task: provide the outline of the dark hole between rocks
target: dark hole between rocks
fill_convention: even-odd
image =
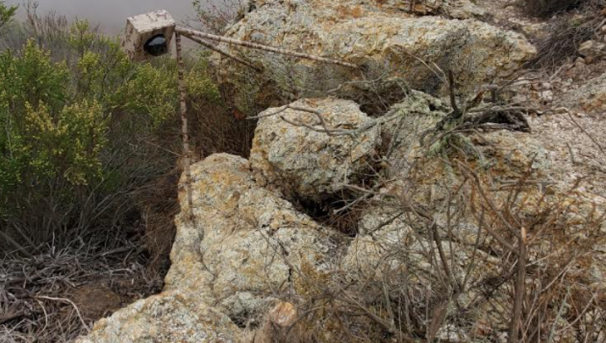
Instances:
[[[513,131],[530,132],[531,130],[530,125],[522,112],[512,111],[502,111],[504,112],[484,113],[467,119],[466,122],[469,126],[476,127],[481,127],[490,124],[498,124],[499,128]]]
[[[252,313],[250,313],[247,311],[244,312],[240,313],[236,316],[230,316],[230,318],[235,325],[241,329],[249,329],[253,330],[258,328],[259,324],[254,320],[250,320],[256,316]]]
[[[355,200],[357,195],[350,192],[336,194],[324,196],[320,201],[315,201],[303,198],[294,199],[293,202],[298,210],[308,215],[318,223],[322,225],[330,227],[350,237],[355,237],[358,233],[358,223],[365,208],[365,203],[361,202],[360,204],[347,209],[336,214],[336,211],[346,206]]]

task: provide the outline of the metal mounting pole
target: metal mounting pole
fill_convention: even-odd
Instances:
[[[175,34],[176,54],[178,73],[178,86],[180,105],[180,115],[182,124],[182,128],[183,158],[182,162],[185,176],[185,189],[189,210],[188,216],[191,224],[195,226],[195,217],[193,211],[193,204],[192,183],[191,170],[190,166],[192,157],[189,145],[188,124],[187,115],[186,90],[186,86],[184,76],[184,65],[182,49],[181,34],[177,32]]]

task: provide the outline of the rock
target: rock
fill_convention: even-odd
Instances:
[[[292,303],[288,303],[282,302],[275,306],[269,313],[263,327],[255,332],[250,343],[272,343],[280,340],[280,338],[287,337],[296,337],[297,333],[297,329],[291,330],[291,326],[298,320],[298,313],[295,307]]]
[[[448,17],[460,19],[479,18],[486,16],[486,10],[478,6],[473,2],[469,0],[428,0],[423,2],[411,0],[383,0],[380,5],[382,10],[395,11],[418,15],[443,15]],[[366,7],[373,4],[368,1],[350,1],[350,6],[356,5]],[[345,1],[343,6],[347,6]]]
[[[192,184],[195,226],[186,219],[189,209],[184,193],[180,194],[182,212],[177,219],[178,232],[171,254],[172,266],[166,278],[165,291],[178,290],[192,303],[214,304],[230,317],[244,324],[256,322],[276,301],[276,294],[296,285],[306,276],[296,271],[303,270],[320,274],[330,272],[333,268],[333,256],[339,252],[337,244],[342,237],[336,232],[320,226],[307,216],[295,210],[294,206],[274,193],[256,185],[248,161],[232,155],[218,154],[192,166],[191,171],[194,179]]]
[[[288,194],[294,194],[307,199],[316,200],[343,190],[344,184],[351,183],[356,184],[371,167],[381,141],[379,125],[352,136],[341,134],[332,136],[316,130],[354,130],[372,122],[370,118],[360,110],[358,105],[352,101],[332,98],[301,100],[288,105],[292,108],[271,108],[261,113],[254,140],[250,159],[252,167],[261,178],[262,185],[266,182]],[[294,109],[303,108],[318,112],[325,122],[326,128],[315,114]],[[297,126],[292,123],[302,123],[307,126]],[[271,115],[282,110],[278,115]]]
[[[430,154],[437,154],[440,147],[437,143],[424,151],[420,148],[420,142],[422,135],[432,128],[450,112],[450,108],[439,100],[421,92],[411,92],[403,102],[396,104],[391,108],[399,110],[400,119],[389,122],[381,128],[393,146],[393,154],[390,158],[389,175],[394,177],[408,170],[415,161],[426,158]],[[469,155],[475,155],[490,168],[510,177],[520,176],[526,172],[529,165],[538,172],[546,174],[551,163],[548,154],[540,143],[527,134],[505,130],[495,130],[481,135],[473,134],[466,135],[462,143],[472,150]]]
[[[404,269],[400,256],[396,255],[387,255],[398,245],[405,249],[415,238],[413,229],[398,216],[399,211],[377,207],[371,209],[363,216],[358,225],[358,235],[350,245],[346,255],[342,261],[342,268],[348,277],[355,280],[378,279],[401,273]]]
[[[548,104],[552,102],[554,94],[553,93],[551,90],[545,90],[538,93],[539,100],[540,100],[542,104]]]
[[[606,110],[606,73],[588,81],[582,86],[574,90],[568,92],[558,101],[558,105],[566,107],[570,109],[574,109],[587,112],[588,113],[604,113]]]
[[[603,55],[606,51],[606,43],[597,42],[592,40],[590,40],[581,44],[577,52],[586,59],[589,58],[594,59]]]
[[[92,331],[88,336],[78,339],[75,343],[137,343],[160,342],[207,343],[237,343],[242,341],[242,332],[229,318],[214,309],[207,307],[194,306],[177,292],[167,292],[139,301],[117,312],[109,318],[102,319],[96,323]]]
[[[165,288],[161,294],[138,302],[99,322],[89,336],[82,339],[79,343],[158,342],[240,342],[241,333],[234,322],[241,325],[258,324],[268,310],[278,303],[276,296],[291,289],[304,291],[306,283],[334,270],[343,235],[319,225],[306,215],[296,211],[293,205],[270,191],[256,186],[248,160],[227,154],[217,154],[191,166],[194,223],[189,220],[190,207],[183,186],[179,195],[182,212],[176,219],[177,233],[171,254],[171,267],[165,279]],[[289,320],[287,308],[274,311],[273,320],[281,323]]]
[[[586,64],[586,62],[584,58],[580,57],[578,57],[575,61],[575,66],[585,66]]]
[[[452,324],[447,324],[439,329],[436,335],[436,339],[441,342],[459,343],[460,342],[469,342],[470,340],[467,334],[461,329]]]
[[[446,15],[453,18],[459,19],[482,18],[486,17],[488,15],[486,10],[476,5],[474,1],[468,0],[459,0],[457,1],[445,1],[445,4],[443,6],[443,10]]]
[[[70,291],[70,298],[78,307],[82,316],[88,320],[96,320],[105,316],[121,308],[122,302],[121,297],[110,289],[102,285],[82,285]]]
[[[243,51],[225,45],[221,46],[265,69],[261,74],[216,54],[213,59],[218,66],[222,88],[235,96],[235,103],[246,112],[254,112],[259,107],[277,106],[302,97],[324,97],[328,91],[335,96],[355,100],[364,108],[372,108],[376,113],[380,104],[393,104],[402,98],[403,91],[399,80],[407,82],[411,87],[434,94],[446,95],[446,84],[427,66],[435,63],[444,70],[452,70],[456,76],[459,92],[471,94],[485,83],[491,83],[497,78],[509,75],[536,53],[536,49],[520,34],[506,31],[475,20],[449,20],[436,17],[415,17],[372,1],[350,0],[345,1],[309,0],[257,0],[257,7],[229,30],[227,36],[338,59],[359,65],[363,69],[357,70],[258,51]],[[360,82],[362,73],[373,82]]]

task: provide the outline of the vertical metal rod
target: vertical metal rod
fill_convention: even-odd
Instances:
[[[180,32],[175,34],[176,50],[176,54],[178,73],[178,86],[180,105],[180,115],[182,123],[182,132],[183,156],[182,160],[185,177],[185,188],[189,211],[188,216],[191,224],[195,226],[195,219],[193,209],[192,181],[190,165],[191,163],[191,154],[189,144],[186,95],[186,86],[184,76],[184,65],[182,49],[181,36]]]

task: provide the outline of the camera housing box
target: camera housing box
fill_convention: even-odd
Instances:
[[[127,19],[126,31],[122,46],[124,50],[132,61],[143,61],[153,56],[146,51],[145,46],[148,41],[160,35],[164,36],[166,40],[166,53],[168,53],[169,49],[175,29],[176,24],[172,16],[165,9],[131,17]]]

